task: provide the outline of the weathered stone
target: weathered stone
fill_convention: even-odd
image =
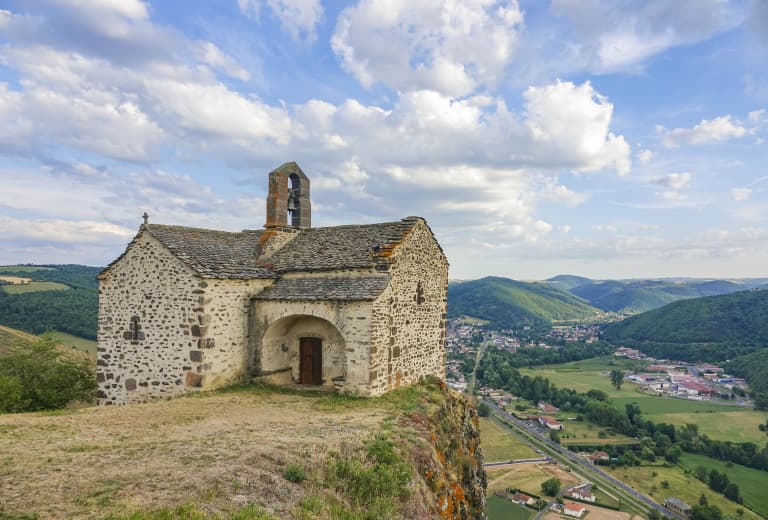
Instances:
[[[192,372],[187,372],[185,376],[185,382],[186,386],[193,387],[202,387],[203,375]]]
[[[127,378],[124,383],[125,385],[125,389],[129,391],[133,391],[136,390],[137,386],[136,380],[132,378]]]
[[[203,353],[200,351],[190,351],[189,355],[190,361],[195,362],[201,362],[203,358]]]

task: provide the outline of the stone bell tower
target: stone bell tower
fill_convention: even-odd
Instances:
[[[269,173],[269,188],[267,200],[267,217],[265,227],[269,229],[288,227],[288,213],[291,217],[290,227],[298,229],[309,229],[311,224],[310,181],[298,165],[294,162],[287,162]]]

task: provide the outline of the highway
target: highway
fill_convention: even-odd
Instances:
[[[524,421],[519,420],[512,415],[501,409],[494,403],[490,401],[485,401],[499,416],[526,434],[530,435],[570,463],[576,466],[587,475],[596,475],[601,479],[608,482],[627,495],[648,507],[655,509],[661,514],[671,518],[678,517],[673,512],[657,503],[650,498],[632,488],[578,456],[574,453],[551,440],[548,435],[544,435]]]

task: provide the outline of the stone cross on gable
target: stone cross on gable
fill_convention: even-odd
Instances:
[[[143,220],[143,224],[146,225],[148,224],[149,214],[145,211],[142,216]]]

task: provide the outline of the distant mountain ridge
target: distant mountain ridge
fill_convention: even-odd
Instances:
[[[548,326],[554,321],[563,321],[582,320],[596,317],[602,312],[569,293],[542,282],[523,282],[501,277],[487,277],[482,279],[449,284],[448,295],[448,315],[452,318],[468,316],[485,320],[498,327],[515,327],[527,325],[536,326]]]
[[[681,279],[593,280],[588,278],[570,275],[559,275],[544,281],[559,289],[564,290],[587,301],[593,306],[605,311],[633,314],[648,311],[679,300],[693,298],[726,294],[757,288],[768,287],[768,279],[719,280]]]

